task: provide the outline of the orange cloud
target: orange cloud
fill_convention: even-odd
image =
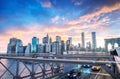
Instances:
[[[115,5],[111,6],[104,6],[99,10],[93,13],[87,14],[83,16],[79,17],[79,19],[68,22],[68,24],[73,25],[84,22],[89,23],[89,21],[94,20],[92,21],[97,21],[102,14],[108,13],[113,11],[118,10],[120,9],[120,3],[116,3]]]

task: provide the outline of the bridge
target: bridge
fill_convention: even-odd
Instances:
[[[57,75],[63,74],[62,73],[64,66],[64,64],[68,63],[73,64],[84,64],[99,65],[109,73],[113,79],[120,79],[120,73],[117,72],[120,72],[119,67],[120,69],[120,61],[117,59],[120,58],[115,56],[111,56],[108,54],[100,54],[90,53],[92,54],[87,54],[71,55],[57,55],[43,54],[21,55],[15,55],[1,54],[0,57],[1,62],[0,60],[1,68],[2,67],[6,70],[1,74],[0,79],[4,76],[6,72],[10,72],[8,73],[12,76],[11,79],[23,79],[28,78],[35,79],[39,78],[42,79],[48,79]],[[14,71],[9,69],[11,66],[8,67],[1,61],[5,59],[14,60],[13,63],[15,63],[16,67],[15,68],[15,72],[11,72]],[[112,64],[112,70],[107,67],[106,68],[106,64]],[[22,75],[25,69],[28,70],[29,73],[26,75]],[[36,72],[35,68],[37,64],[38,68],[39,66],[38,72]],[[23,64],[24,66],[24,68],[22,69],[20,69],[20,65]],[[28,63],[32,64],[31,65],[31,67],[28,67]],[[40,59],[36,57],[45,57],[41,59]],[[107,59],[109,60],[104,61],[103,59]],[[49,70],[47,67],[45,66],[49,66]],[[97,61],[99,60],[97,59],[102,59],[102,60]],[[75,58],[73,59],[68,59],[70,58]],[[49,58],[50,56],[51,58],[51,59]]]

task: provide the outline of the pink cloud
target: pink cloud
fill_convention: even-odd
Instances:
[[[81,2],[75,2],[74,5],[79,6],[83,3]]]
[[[45,2],[40,2],[42,6],[42,7],[51,8],[52,6],[51,2],[49,0]]]

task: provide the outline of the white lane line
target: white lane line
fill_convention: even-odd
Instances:
[[[97,75],[107,76],[111,76],[109,74],[101,73],[96,73],[93,72],[89,74],[97,74],[95,75],[99,74]]]
[[[101,68],[100,70],[94,78],[94,79],[98,79],[97,78],[101,71]]]

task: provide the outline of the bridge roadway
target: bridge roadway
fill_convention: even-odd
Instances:
[[[116,63],[119,62],[120,62],[120,57],[116,56],[114,56],[115,61],[117,66],[118,72],[119,74],[120,72],[120,63]]]
[[[25,56],[26,57],[16,56],[12,56],[4,55],[0,55],[0,59],[11,59],[23,61],[32,61],[40,63],[49,62],[61,63],[65,63],[78,64],[86,64],[99,65],[113,64],[117,64],[115,63],[120,64],[120,61],[104,61],[90,60],[76,60],[62,59],[49,59],[45,58],[47,59],[43,58],[45,59],[40,59],[27,57]],[[89,55],[91,56],[78,55],[80,56],[76,55],[71,55],[73,56],[69,55],[66,55],[62,56],[63,58],[66,57],[70,58],[68,57],[74,58],[78,58],[76,57],[81,58],[113,58],[113,56],[105,56],[103,55],[99,56],[95,56]]]

